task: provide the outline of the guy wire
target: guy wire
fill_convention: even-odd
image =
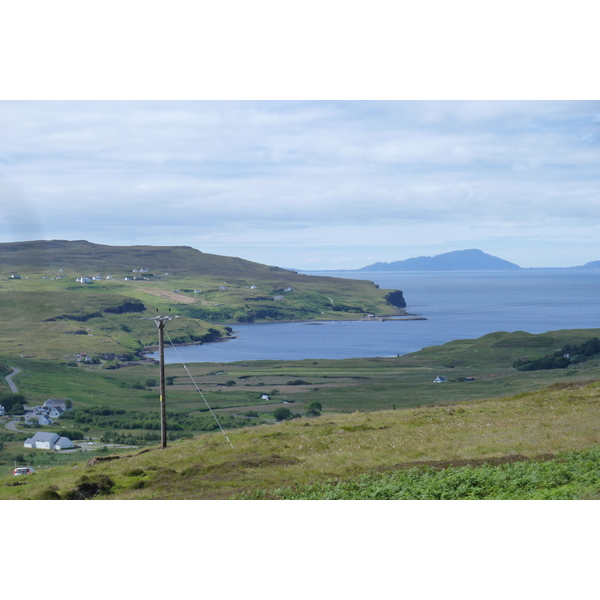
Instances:
[[[177,354],[184,368],[192,380],[198,392],[199,392],[207,407],[225,437],[232,448],[234,448],[226,433],[222,427],[217,417],[211,408],[198,385],[194,379],[191,373],[182,359],[177,349],[170,338],[166,330],[164,332],[169,341]]]

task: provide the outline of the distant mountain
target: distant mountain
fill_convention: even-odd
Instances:
[[[361,268],[356,271],[471,271],[494,270],[521,270],[520,266],[505,260],[489,255],[478,249],[469,249],[450,252],[431,257],[425,256],[387,263],[380,262]]]
[[[600,261],[593,261],[585,264],[581,266],[573,267],[569,267],[572,269],[600,269]]]

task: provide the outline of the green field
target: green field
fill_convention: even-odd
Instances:
[[[600,334],[600,329],[555,331],[539,335],[499,332],[473,340],[461,340],[401,357],[340,360],[270,361],[219,364],[203,363],[188,365],[194,381],[180,365],[167,365],[167,401],[170,441],[168,450],[146,453],[91,470],[120,476],[116,465],[139,465],[146,475],[129,483],[141,486],[134,492],[119,488],[130,480],[117,484],[114,497],[230,497],[237,494],[275,498],[306,491],[278,491],[295,481],[299,486],[355,478],[377,469],[394,470],[394,465],[492,459],[529,458],[591,449],[600,443],[597,427],[600,392],[598,356],[562,369],[520,372],[512,366],[515,361],[548,355],[567,344],[577,345]],[[0,362],[23,370],[14,380],[32,405],[50,398],[71,398],[77,420],[62,419],[55,430],[87,428],[84,436],[95,438],[99,446],[113,438],[139,446],[138,450],[120,451],[134,454],[155,444],[158,414],[157,364],[136,365],[108,371],[100,365],[70,367],[55,361],[5,356]],[[7,432],[0,458],[8,475],[18,454],[26,463],[46,452],[23,450],[22,441]],[[24,489],[41,491],[37,486],[6,487],[0,497],[33,497]],[[62,467],[35,474],[31,480],[46,485],[66,469]],[[286,406],[297,418],[276,425],[272,411]],[[207,409],[205,398],[235,446],[231,449]],[[317,400],[322,407],[322,417],[306,418],[308,404]],[[230,470],[236,477],[221,476],[208,486],[212,471]],[[170,473],[164,486],[153,478],[166,469]],[[184,482],[168,469],[179,472],[197,473]],[[446,376],[446,383],[432,383],[439,374]],[[319,494],[338,493],[325,486]],[[575,491],[570,494],[590,494],[590,489]],[[81,462],[91,456],[80,451]]]
[[[366,413],[330,414],[227,432],[231,447],[220,432],[172,442],[165,450],[150,447],[140,451],[134,449],[105,457],[113,460],[42,469],[30,476],[0,478],[0,499],[77,498],[96,485],[99,499],[200,499],[305,497],[326,498],[345,490],[360,490],[354,497],[419,498],[597,498],[600,487],[599,433],[597,424],[600,413],[600,384],[564,384],[508,398]],[[572,471],[565,460],[579,463]],[[532,467],[530,463],[548,463],[545,467]],[[411,488],[401,482],[411,479]],[[485,474],[472,468],[485,468]]]

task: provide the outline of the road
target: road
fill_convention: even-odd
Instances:
[[[30,433],[27,431],[17,429],[17,421],[11,420],[10,420],[5,424],[5,428],[15,432],[26,433]]]
[[[11,373],[5,377],[5,379],[12,393],[18,393],[18,389],[16,385],[12,380],[12,378],[22,371],[18,368],[13,368]],[[27,433],[26,431],[21,430],[17,429],[17,422],[13,420],[14,421],[9,420],[5,426],[8,429],[16,432]]]
[[[14,368],[13,366],[11,373],[5,377],[5,379],[12,393],[18,393],[18,389],[16,385],[12,380],[12,378],[16,375],[22,371],[18,368]]]

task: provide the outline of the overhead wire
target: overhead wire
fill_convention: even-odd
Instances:
[[[223,434],[232,448],[234,448],[233,444],[232,444],[217,417],[213,411],[201,390],[178,351],[176,347],[170,338],[166,330],[164,332],[180,360],[183,367],[190,377],[196,388],[214,419]]]

